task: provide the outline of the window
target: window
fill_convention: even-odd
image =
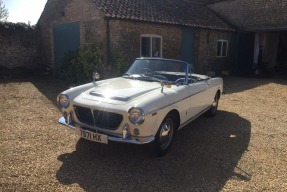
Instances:
[[[218,40],[217,43],[217,57],[227,57],[228,49],[228,41],[226,40]]]
[[[141,38],[141,57],[162,57],[162,37],[157,35],[142,35]]]

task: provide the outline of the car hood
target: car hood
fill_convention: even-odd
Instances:
[[[101,83],[102,82],[97,82],[94,87],[82,93],[80,97],[85,100],[90,100],[113,104],[124,104],[128,102],[130,102],[156,90],[160,91],[161,85],[157,82],[148,82],[130,79],[120,78],[114,78],[116,79],[107,80]]]

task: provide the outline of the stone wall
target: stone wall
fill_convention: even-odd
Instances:
[[[132,62],[135,58],[140,57],[141,35],[145,34],[154,35],[158,35],[162,37],[162,57],[176,59],[180,59],[181,55],[180,56],[181,42],[181,28],[168,25],[153,24],[147,23],[127,21],[112,20],[109,22],[110,30],[110,46],[111,54],[115,53],[119,51],[124,51],[125,57],[128,62]]]
[[[140,57],[140,43],[142,34],[158,35],[162,37],[162,54],[163,58],[181,59],[182,27],[178,26],[140,22],[124,20],[107,20],[104,16],[89,0],[65,0],[61,1],[55,0],[49,0],[39,21],[39,25],[41,30],[42,63],[54,68],[54,53],[53,30],[53,25],[76,22],[80,22],[80,42],[82,46],[87,42],[95,40],[104,44],[104,62],[105,68],[112,70],[113,66],[112,59],[113,55],[118,52],[122,52],[127,63],[131,63],[135,58]],[[191,29],[196,32],[194,46],[195,66],[198,72],[205,73],[210,70],[214,70],[229,69],[232,61],[232,32],[217,31],[198,28]],[[224,58],[216,58],[216,44],[218,39],[225,39],[230,42],[229,47],[230,51],[228,57]]]
[[[113,21],[110,21],[110,29],[111,53],[115,53],[118,51],[124,51],[126,60],[130,62],[134,60],[134,58],[140,57],[140,38],[142,34],[150,34],[162,36],[162,55],[164,58],[181,59],[182,28],[168,25],[157,25],[145,23],[140,23],[128,21],[122,21],[117,20]],[[196,28],[191,28],[195,32],[194,51],[195,51],[194,55],[195,59],[194,64],[195,70],[200,73],[205,73],[209,71],[215,71],[219,72],[222,70],[230,70],[232,69],[235,46],[234,42],[235,36],[235,32],[229,32]],[[218,40],[228,40],[228,57],[216,57],[217,45]]]
[[[24,24],[4,23],[0,23],[0,68],[14,69],[15,68],[21,68],[29,70],[30,69],[39,68],[39,56],[40,54],[39,47],[38,30],[28,26]]]
[[[219,31],[206,29],[202,29],[198,31],[197,37],[196,39],[197,45],[196,45],[198,50],[196,52],[197,54],[196,59],[197,57],[195,68],[196,66],[196,70],[200,73],[205,73],[209,71],[214,71],[218,73],[222,70],[232,70],[233,62],[234,62],[235,48],[235,33],[233,32],[229,32]],[[218,57],[216,56],[217,52],[217,41],[220,40],[227,40],[228,42],[228,52],[227,57]]]
[[[208,7],[214,11],[222,17],[237,27],[242,30],[250,31],[273,30],[280,30],[284,29],[287,30],[287,1],[285,0],[241,0],[230,0],[228,1],[223,1],[215,3],[209,4]]]
[[[87,0],[48,0],[44,10],[39,20],[38,25],[40,26],[41,34],[42,63],[45,65],[50,66],[53,70],[54,66],[54,53],[53,30],[53,26],[61,24],[77,22],[81,23],[80,24],[80,42],[82,46],[87,42],[93,40],[104,42],[106,41],[106,23],[101,12],[93,7],[91,1]]]

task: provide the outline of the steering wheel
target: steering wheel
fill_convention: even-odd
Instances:
[[[185,80],[185,78],[180,78],[176,80],[175,83],[175,84],[179,83],[183,83]]]
[[[159,75],[155,74],[157,75],[152,76],[161,80],[165,80],[168,81],[167,77],[166,77],[162,75]]]
[[[149,74],[154,75],[154,72],[147,68],[143,68],[140,70],[145,70],[147,72],[143,74],[146,74],[144,75]]]
[[[140,70],[144,70],[148,73],[143,73],[146,75],[151,75],[153,77],[157,78],[161,80],[168,80],[165,76],[157,74],[154,73],[156,72],[154,72],[148,68],[143,68]]]

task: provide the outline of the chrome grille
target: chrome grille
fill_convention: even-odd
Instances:
[[[115,113],[108,112],[96,110],[92,110],[88,108],[77,106],[74,107],[78,120],[81,122],[92,126],[96,126],[101,128],[113,130],[117,129],[117,128],[121,123],[123,119],[122,115]]]

